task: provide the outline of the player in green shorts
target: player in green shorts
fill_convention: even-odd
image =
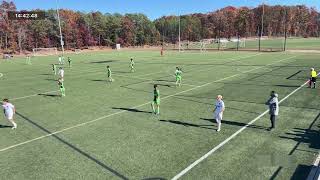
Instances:
[[[157,89],[157,85],[154,85],[154,98],[152,103],[151,104],[152,109],[154,114],[159,115],[160,113],[160,92],[158,88]],[[156,110],[155,108],[156,105]]]
[[[60,89],[61,95],[62,97],[66,96],[65,93],[65,89],[63,81],[60,77],[58,80],[58,84]]]
[[[55,76],[56,74],[56,65],[54,64],[52,64],[52,69]]]
[[[68,62],[69,68],[71,68],[72,62],[71,58],[69,56],[68,58]]]
[[[109,82],[113,82],[114,80],[112,77],[112,73],[110,67],[111,66],[107,66],[107,74],[108,80]]]
[[[176,67],[175,75],[176,79],[176,86],[180,86],[179,87],[181,86],[182,76],[182,72],[180,68],[178,67]]]
[[[130,64],[131,72],[134,72],[134,64],[135,64],[133,60],[133,58],[130,59]]]

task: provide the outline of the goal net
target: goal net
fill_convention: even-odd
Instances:
[[[57,48],[34,48],[33,51],[33,56],[37,56],[50,55],[57,55],[58,53]]]

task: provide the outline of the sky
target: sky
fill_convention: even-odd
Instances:
[[[319,12],[320,8],[320,0],[58,0],[60,8],[70,9],[78,11],[90,12],[93,11],[99,11],[103,13],[119,13],[123,14],[128,13],[143,13],[147,15],[151,20],[158,18],[165,15],[174,15],[196,13],[205,13],[212,12],[216,10],[230,5],[233,6],[238,7],[242,6],[255,7],[264,2],[267,4],[272,5],[278,4],[283,5],[289,5],[304,4],[310,7],[315,7]],[[46,9],[56,8],[56,0],[12,0],[16,5],[18,10]]]

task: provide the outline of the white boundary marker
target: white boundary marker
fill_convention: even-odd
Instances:
[[[37,137],[37,138],[32,139],[19,143],[0,149],[0,152],[3,152],[10,149],[30,143],[34,141],[38,140],[58,134],[66,131],[72,129],[83,126],[89,124],[93,123],[100,120],[116,115],[126,112],[128,112],[126,110],[122,110],[108,115],[102,116],[98,118],[85,122],[66,128],[52,133]],[[199,88],[204,87],[213,83],[216,83],[228,79],[242,75],[255,70],[260,69],[266,66],[268,66],[287,60],[297,57],[298,56],[293,56],[288,58],[287,58],[259,67],[253,69],[245,72],[236,74],[217,80],[195,87],[173,94],[164,97],[161,99],[166,99],[180,94],[194,90]],[[132,107],[131,108],[131,109],[135,109],[140,107],[151,103],[151,101]]]
[[[176,180],[180,178],[193,168],[203,161],[204,160],[227,143],[234,138],[243,131],[249,126],[254,123],[269,112],[269,110],[266,110],[254,119],[252,120],[240,129],[223,141],[197,160],[195,161],[179,173],[170,180]],[[279,104],[286,100],[288,98],[292,95],[298,91],[308,83],[310,81],[308,81],[304,83],[297,88],[282,99],[279,102]],[[319,72],[318,76],[320,74]]]

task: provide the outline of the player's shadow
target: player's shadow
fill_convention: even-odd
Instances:
[[[51,75],[53,74],[44,73],[42,74],[38,74],[41,75],[46,76]]]
[[[45,94],[42,93],[38,94],[38,95],[46,97],[61,97],[61,95],[55,94]]]
[[[52,81],[56,81],[56,80],[51,78],[47,78],[43,80]]]
[[[221,123],[224,124],[235,126],[243,127],[247,125],[246,123],[238,122],[234,121],[222,120]],[[264,130],[268,131],[269,129],[269,128],[261,126],[255,125],[248,125],[248,128],[251,128]],[[215,119],[199,118],[202,120],[208,121],[214,123],[216,123]]]
[[[187,127],[194,127],[206,129],[213,129],[215,128],[211,128],[209,127],[214,125],[212,124],[206,125],[198,124],[194,124],[186,122],[174,120],[159,120],[159,121],[167,123],[173,123],[171,124],[181,125]]]
[[[278,87],[283,87],[296,88],[300,87],[301,86],[293,85],[274,85]]]
[[[107,82],[107,80],[97,79],[93,80],[90,81],[97,82]]]
[[[107,60],[103,61],[93,61],[89,63],[97,64],[101,64],[108,63],[116,62],[119,60]]]
[[[122,108],[112,107],[112,109],[120,110],[132,112],[139,113],[147,113],[151,114],[153,112],[138,110],[139,109],[126,108]]]
[[[320,113],[319,113],[312,122],[307,129],[298,128],[294,128],[291,132],[287,132],[285,136],[279,136],[280,138],[289,139],[293,140],[297,142],[296,144],[289,153],[289,155],[292,155],[298,148],[302,143],[305,144],[309,144],[309,147],[315,149],[320,149],[320,144],[319,140],[320,138],[320,133],[318,129],[312,129],[312,128],[316,122],[316,121],[320,119]]]
[[[111,167],[87,152],[79,148],[79,145],[75,145],[70,142],[69,142],[55,133],[52,132],[46,128],[42,126],[35,121],[27,117],[19,112],[16,112],[17,116],[21,117],[24,120],[45,133],[49,136],[52,137],[61,143],[78,153],[78,154],[83,156],[95,163],[99,166],[103,168],[107,171],[118,177],[120,179],[127,180],[130,178],[128,178],[119,172],[112,168]]]
[[[0,128],[12,128],[12,126],[2,125],[0,125]]]

